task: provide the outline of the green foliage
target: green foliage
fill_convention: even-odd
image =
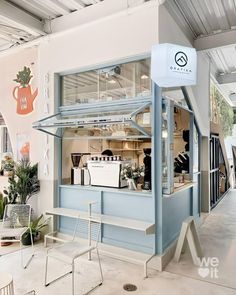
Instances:
[[[213,90],[211,87],[211,91],[214,91],[214,96],[216,100],[218,109],[219,111],[220,118],[220,122],[222,129],[224,137],[231,136],[232,134],[233,127],[234,121],[234,113],[233,109],[226,101],[219,91],[213,85]]]
[[[14,168],[14,162],[13,158],[9,155],[5,155],[1,163],[1,168],[6,171],[12,171]]]
[[[26,87],[29,83],[31,79],[33,76],[31,75],[31,71],[29,67],[24,66],[23,70],[18,72],[17,77],[17,78],[12,81],[14,81],[18,83],[23,87]]]
[[[1,192],[0,195],[0,220],[3,219],[3,215],[4,213],[5,207],[8,203],[8,200],[6,196],[5,198]]]
[[[33,221],[32,221],[30,226],[33,236],[37,236],[39,232],[40,232],[42,228],[46,227],[48,225],[48,221],[49,219],[44,220],[46,221],[41,222],[42,218],[43,218],[43,214],[41,214],[38,218]]]
[[[131,179],[138,180],[139,178],[144,176],[144,166],[137,167],[131,166],[128,164],[122,169],[121,173],[122,179]]]
[[[9,186],[8,190],[4,190],[4,192],[8,197],[10,201],[15,203],[17,201],[21,204],[25,204],[32,195],[37,193],[40,189],[40,186],[38,178],[38,164],[32,165],[28,160],[24,159],[17,163],[12,177],[9,177]]]

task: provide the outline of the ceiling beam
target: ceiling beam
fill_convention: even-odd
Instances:
[[[217,75],[216,78],[216,79],[219,84],[224,84],[235,83],[236,81],[236,73],[228,73],[226,74]]]
[[[206,51],[212,49],[216,49],[222,47],[231,46],[236,44],[236,29],[227,31],[217,33],[210,35],[197,38],[194,42],[194,47],[199,51]]]
[[[23,30],[35,36],[43,35],[45,34],[43,22],[11,4],[6,1],[0,1],[0,21],[14,27],[18,28],[19,30]]]
[[[132,12],[132,9],[141,9],[145,7],[156,7],[160,4],[157,1],[139,2],[139,5],[133,6],[127,6],[127,0],[105,0],[103,1],[99,0],[96,4],[88,6],[84,8],[69,14],[56,18],[52,20],[48,24],[48,29],[52,33],[57,33],[62,32],[68,30],[73,30],[80,26],[100,20],[104,20],[106,18],[112,18],[115,14]]]

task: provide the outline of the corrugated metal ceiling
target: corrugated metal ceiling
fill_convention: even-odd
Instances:
[[[202,37],[211,35],[236,29],[236,0],[166,0],[165,5],[172,15],[174,15],[183,31],[194,40]],[[216,75],[228,74],[236,72],[236,45],[232,45],[230,46],[210,49],[205,52],[210,58]],[[235,83],[230,84],[220,85],[224,93],[229,96],[231,92],[236,92]]]
[[[14,9],[20,11],[25,12],[32,17],[39,21],[50,20],[66,15],[78,10],[83,9],[89,6],[104,1],[102,0],[1,0],[2,4],[4,2]],[[2,15],[0,9],[0,51],[27,42],[43,35],[42,33],[38,32],[30,33],[22,28],[17,26],[17,22],[13,23],[4,17],[6,15]]]
[[[32,22],[36,21],[39,23],[43,24],[45,20],[52,20],[64,16],[82,9],[85,9],[92,5],[96,5],[104,0],[0,0],[0,50],[1,51],[6,49],[30,41],[47,33],[45,32],[36,30],[32,29],[32,31],[26,30],[22,26],[18,26],[17,19],[15,21],[14,16],[17,16],[18,12],[26,13],[26,16],[30,16]],[[150,0],[127,0],[127,7],[138,5]],[[7,18],[5,17],[8,12],[8,8],[11,12],[12,19]],[[5,7],[3,10],[1,7]],[[13,13],[15,8],[15,14]]]
[[[191,30],[192,34],[194,38],[219,32],[227,30],[236,29],[236,0],[166,0],[165,5],[177,15],[181,22],[183,27],[184,24],[186,30]],[[185,22],[182,22],[184,18]]]

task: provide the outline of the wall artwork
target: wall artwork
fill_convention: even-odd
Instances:
[[[34,101],[38,94],[38,88],[33,92],[30,82],[33,76],[32,74],[31,76],[31,69],[28,67],[24,66],[23,70],[18,72],[17,76],[18,77],[12,81],[14,81],[20,84],[19,85],[14,87],[13,92],[13,96],[16,101],[17,105],[17,109],[16,110],[17,114],[24,115],[31,113],[33,111],[33,107]]]
[[[17,161],[19,161],[23,159],[28,160],[30,160],[30,138],[29,134],[25,133],[21,133],[23,134],[17,134],[17,141],[16,139],[17,147]]]

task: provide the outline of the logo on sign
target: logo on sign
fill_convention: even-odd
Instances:
[[[180,51],[176,53],[175,56],[175,62],[179,67],[183,67],[187,65],[188,61],[188,59],[187,55],[183,52]]]

